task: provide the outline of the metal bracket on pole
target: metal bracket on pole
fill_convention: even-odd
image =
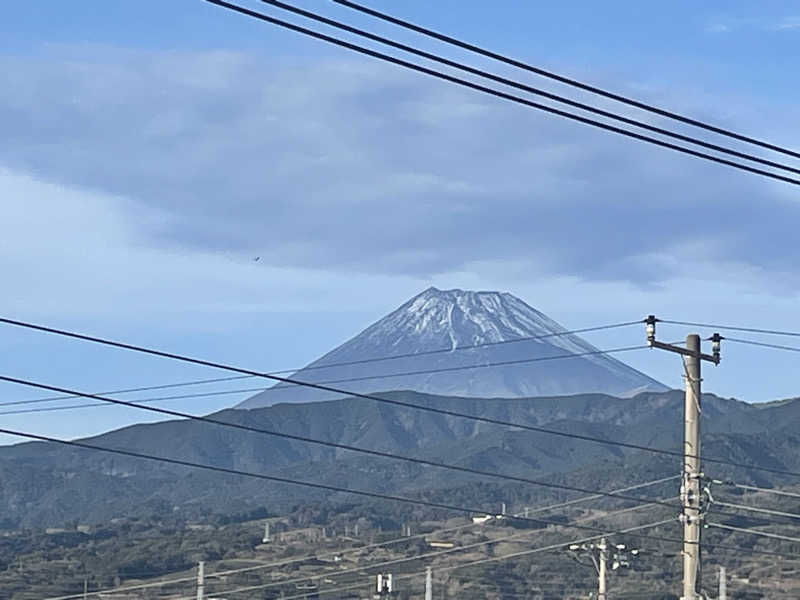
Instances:
[[[647,342],[649,347],[656,348],[691,357],[697,357],[702,360],[719,365],[721,358],[720,350],[721,342],[725,338],[718,333],[715,333],[706,340],[712,342],[712,354],[707,354],[684,347],[662,342],[656,340],[656,323],[661,321],[653,315],[649,315],[644,321],[646,325]]]

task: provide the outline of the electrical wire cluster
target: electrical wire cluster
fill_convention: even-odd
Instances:
[[[0,375],[0,381],[43,389],[64,395],[56,398],[82,397],[114,405],[119,405],[207,423],[211,425],[280,437],[302,443],[317,444],[384,459],[408,462],[465,473],[483,478],[492,478],[589,495],[531,512],[527,510],[510,516],[520,523],[529,523],[538,527],[579,529],[593,533],[588,541],[616,533],[661,543],[683,543],[678,537],[635,533],[640,529],[663,526],[677,522],[675,515],[666,520],[615,532],[597,526],[585,525],[586,518],[566,523],[530,515],[550,509],[561,508],[592,499],[606,498],[631,503],[635,506],[614,511],[606,516],[648,508],[668,508],[676,513],[681,507],[671,501],[628,494],[632,490],[663,483],[675,478],[667,478],[612,491],[597,490],[547,481],[541,481],[348,445],[199,416],[88,393],[4,375]],[[222,467],[169,457],[108,447],[80,440],[68,440],[0,427],[0,433],[73,447],[256,479],[282,484],[324,490],[331,493],[343,494],[444,510],[469,515],[494,513],[490,508],[483,506],[465,506],[428,500],[421,497],[407,497]],[[128,388],[137,391],[150,389],[229,380],[248,377],[278,380],[284,384],[329,389],[326,385],[300,381],[267,373],[261,373],[191,357],[16,320],[0,318],[0,323],[75,339],[239,373],[234,377],[219,378],[159,386]],[[749,493],[777,494],[786,497],[800,497],[798,493],[749,485],[726,480],[707,479],[706,515],[737,517],[743,512],[757,513],[760,518],[799,519],[800,515],[786,511],[724,501],[713,497],[710,491],[711,484],[741,489]],[[547,433],[560,436],[684,458],[681,452],[633,445],[613,440],[572,434],[511,422],[487,419],[494,424]],[[778,542],[799,542],[800,538],[707,519],[706,528],[736,534],[747,534]],[[721,552],[735,552],[796,558],[792,552],[763,548],[744,547],[703,541],[702,546]],[[428,406],[389,400],[406,408],[418,410],[430,410],[477,421],[487,421],[486,417],[459,413]],[[750,471],[778,472],[784,475],[800,476],[790,471],[703,457],[705,461],[746,467]],[[552,546],[495,557],[490,560],[508,560],[534,552],[565,547],[564,542]],[[382,402],[388,399],[375,395],[353,393],[334,387],[340,393]],[[524,533],[487,542],[514,541]],[[641,321],[600,326],[606,328],[623,327]],[[263,568],[259,566],[232,570],[236,573]],[[229,593],[251,591],[256,588],[249,586]],[[507,518],[504,514],[492,518]]]
[[[560,95],[450,59],[438,54],[376,34],[278,0],[260,0],[265,4],[324,25],[466,73],[479,79],[467,79],[339,38],[224,0],[202,0],[217,6],[272,25],[465,88],[593,127],[697,158],[794,185],[800,184],[800,179],[777,172],[800,174],[800,168],[768,159],[654,125]],[[793,158],[800,158],[798,152],[642,102],[515,60],[347,0],[333,0],[339,4],[420,34],[518,68],[614,101],[719,135]],[[636,128],[632,129],[615,125],[511,93],[506,88],[518,90]],[[712,154],[663,139],[664,137],[715,151]],[[636,131],[641,130],[661,136],[655,137]],[[723,157],[729,156],[748,162],[741,162]],[[501,84],[503,88],[492,87],[490,83]],[[749,164],[765,165],[769,170]]]

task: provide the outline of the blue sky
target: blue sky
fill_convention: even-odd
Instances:
[[[18,3],[8,8],[0,32],[0,127],[7,143],[0,145],[0,269],[5,274],[0,313],[262,369],[299,368],[429,286],[509,290],[570,328],[634,319],[648,315],[800,330],[797,310],[800,250],[794,240],[800,199],[795,189],[612,136],[427,79],[237,16],[198,0],[125,3]],[[376,2],[371,5],[550,69],[790,147],[797,147],[800,119],[795,61],[800,45],[800,11],[795,2],[675,2],[662,4],[566,2],[558,3]],[[0,339],[6,373],[91,392],[213,376],[217,373],[5,329]],[[727,346],[724,365],[706,373],[707,390],[753,402],[798,395],[795,355]],[[84,435],[148,418],[122,408],[3,417],[8,426],[67,436]],[[480,66],[492,64],[365,19],[329,1],[298,4]],[[625,360],[670,385],[681,385],[675,358],[641,352]],[[602,348],[638,343],[644,335],[637,329],[589,338]],[[168,404],[177,409],[204,412],[234,403],[237,396]],[[35,391],[2,385],[0,402],[39,397]],[[587,99],[555,84],[491,65],[541,87]],[[672,328],[663,334],[683,338],[687,330]],[[257,1],[249,7],[280,14]]]

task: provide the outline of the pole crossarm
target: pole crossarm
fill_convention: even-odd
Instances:
[[[724,338],[719,333],[715,333],[707,340],[712,342],[712,354],[706,354],[699,350],[674,344],[666,343],[656,340],[656,323],[662,321],[653,315],[649,315],[642,321],[646,324],[647,342],[649,347],[656,348],[683,355],[684,356],[695,357],[718,365],[720,361],[720,343]]]
[[[717,364],[718,364],[720,358],[709,354],[701,353],[696,354],[687,348],[654,340],[648,343],[650,347],[665,350],[686,356],[697,357],[703,360]]]

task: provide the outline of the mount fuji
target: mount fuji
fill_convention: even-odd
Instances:
[[[290,378],[306,382],[324,383],[354,392],[367,393],[396,390],[409,390],[440,395],[487,398],[496,397],[512,398],[579,394],[594,392],[621,397],[629,397],[644,391],[667,391],[666,386],[605,353],[587,354],[599,350],[575,334],[567,334],[563,326],[509,293],[436,289],[432,286],[345,343],[293,374]],[[236,408],[252,409],[280,403],[308,402],[338,398],[341,394],[284,384],[278,384],[243,401]],[[546,358],[565,355],[581,355],[552,361]]]

